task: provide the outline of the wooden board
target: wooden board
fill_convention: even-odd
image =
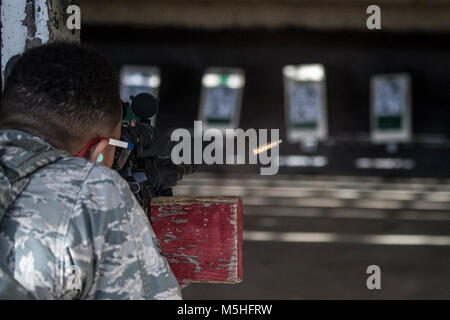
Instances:
[[[242,200],[237,198],[194,198],[160,197],[152,200],[151,215],[153,228],[161,246],[161,250],[168,260],[172,270],[180,283],[184,284],[193,282],[226,283],[232,284],[241,282],[243,278],[242,243]]]

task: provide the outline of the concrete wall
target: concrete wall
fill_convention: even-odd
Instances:
[[[66,12],[68,6],[72,4],[79,4],[79,1],[65,0],[1,0],[0,4],[1,38],[1,53],[2,89],[7,65],[11,58],[18,55],[31,48],[42,45],[50,41],[79,41],[80,31],[75,30],[73,31],[67,29],[66,22],[68,16]]]

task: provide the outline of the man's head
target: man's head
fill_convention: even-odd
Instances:
[[[122,108],[120,100],[118,75],[113,67],[98,53],[75,44],[55,43],[27,51],[16,63],[6,83],[2,96],[0,110],[0,128],[20,129],[31,133],[42,138],[58,148],[75,154],[79,151],[92,139],[98,137],[110,137],[120,139],[120,122],[122,114]],[[103,165],[112,166],[114,150],[105,140],[94,145],[86,157],[95,161],[101,152],[104,158]]]

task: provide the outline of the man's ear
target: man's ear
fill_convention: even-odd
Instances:
[[[100,164],[104,161],[98,162],[97,159],[98,161],[100,155],[102,154],[104,157],[105,150],[109,143],[107,140],[101,140],[101,141],[91,146],[88,153],[87,154],[87,159],[95,163],[98,163]]]

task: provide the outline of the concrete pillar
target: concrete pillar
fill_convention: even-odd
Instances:
[[[4,85],[5,72],[8,72],[12,64],[10,61],[28,49],[54,41],[72,41],[79,42],[80,38],[80,30],[69,30],[66,26],[66,22],[69,16],[66,9],[71,5],[79,5],[79,0],[0,0],[1,44],[1,69],[2,89]]]

